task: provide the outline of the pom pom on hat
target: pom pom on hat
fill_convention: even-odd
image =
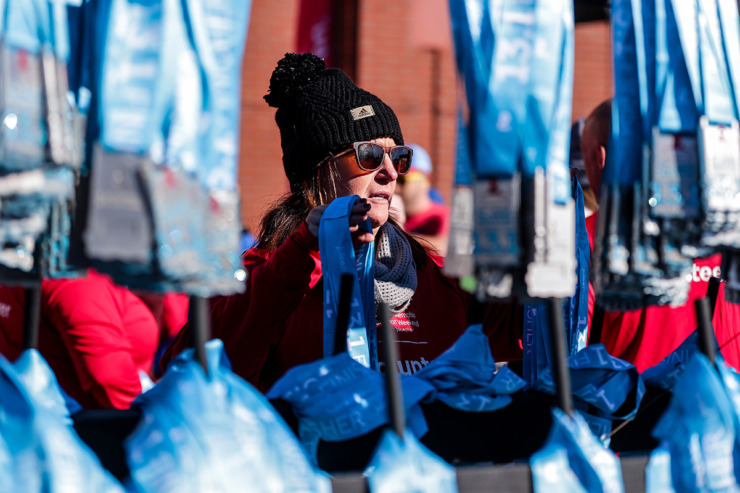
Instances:
[[[302,54],[287,53],[284,58],[280,60],[270,79],[269,93],[263,97],[270,107],[279,108],[286,100],[302,91],[313,81],[320,77],[326,68],[325,61],[310,53]]]

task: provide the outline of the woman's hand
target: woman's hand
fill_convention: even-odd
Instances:
[[[359,225],[367,219],[371,206],[366,199],[358,199],[354,204],[350,216],[350,230],[355,244],[362,243],[369,243],[373,241],[374,237],[372,232],[359,232]],[[306,219],[306,224],[309,231],[317,238],[319,234],[319,226],[321,218],[327,206],[328,205],[320,205],[310,211]]]

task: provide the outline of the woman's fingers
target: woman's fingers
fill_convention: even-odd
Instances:
[[[373,237],[371,233],[363,233],[359,235],[354,235],[359,229],[359,225],[368,218],[368,213],[371,207],[370,203],[365,199],[360,199],[356,201],[351,210],[349,221],[350,225],[350,232],[353,233],[353,238],[361,243],[367,243],[372,241]],[[310,232],[316,237],[318,237],[321,218],[327,206],[328,205],[320,205],[310,211],[306,219],[306,225]]]
[[[350,225],[355,225],[361,223],[367,219],[367,215],[371,207],[366,199],[358,199],[355,203],[351,211],[350,220]]]
[[[372,233],[370,232],[363,232],[361,233],[353,234],[353,241],[355,244],[362,243],[369,243],[373,241],[374,237]]]

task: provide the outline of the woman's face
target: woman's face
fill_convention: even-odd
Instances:
[[[336,158],[336,167],[339,178],[336,184],[338,196],[357,195],[361,198],[366,198],[371,206],[368,216],[374,233],[388,220],[390,203],[395,191],[398,174],[395,169],[388,154],[384,155],[383,164],[375,171],[370,172],[360,169],[356,162],[355,153],[351,152]],[[385,147],[391,147],[397,145],[392,138],[377,138],[369,141]]]

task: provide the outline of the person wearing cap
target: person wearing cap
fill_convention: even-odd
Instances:
[[[326,68],[324,61],[312,54],[287,54],[279,62],[271,77],[267,103],[276,108],[275,119],[280,132],[284,169],[291,191],[268,210],[262,220],[257,245],[243,255],[243,264],[248,273],[245,293],[211,299],[211,325],[213,336],[222,339],[234,372],[265,392],[291,367],[323,358],[323,300],[322,267],[317,234],[322,214],[332,199],[353,194],[360,196],[350,213],[350,229],[355,245],[375,241],[375,300],[389,305],[397,335],[400,359],[395,363],[402,373],[415,373],[453,344],[471,323],[483,320],[496,360],[521,357],[518,340],[509,341],[510,334],[521,326],[521,311],[507,304],[487,306],[480,314],[476,306],[476,321],[468,315],[473,311],[472,297],[441,273],[440,258],[427,252],[422,244],[398,227],[388,213],[398,177],[408,172],[414,152],[406,145],[394,111],[378,97],[357,87],[342,70]],[[188,345],[190,326],[186,324],[161,360],[163,366]],[[357,226],[369,218],[373,232],[360,233]]]
[[[409,173],[398,178],[400,194],[405,204],[406,218],[405,230],[410,233],[417,235],[430,243],[441,257],[446,255],[449,227],[449,210],[445,205],[434,201],[430,195],[432,167],[431,159],[424,148],[416,144],[408,144],[415,154]]]

